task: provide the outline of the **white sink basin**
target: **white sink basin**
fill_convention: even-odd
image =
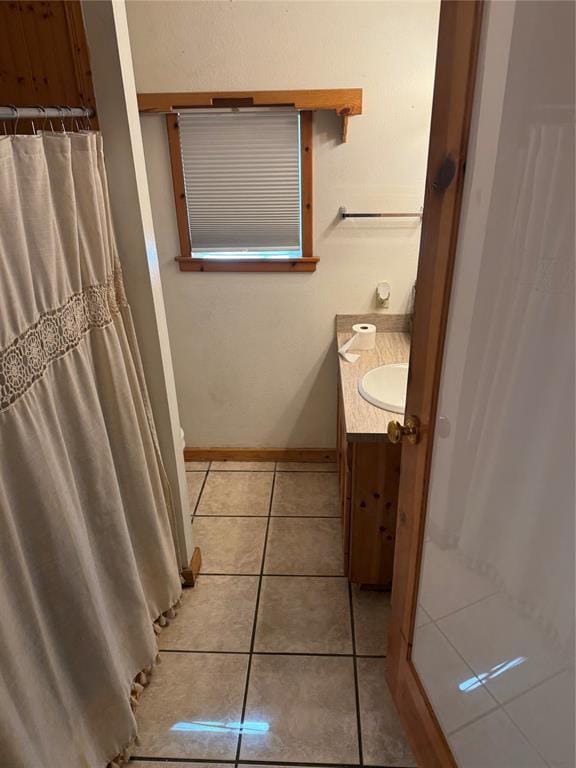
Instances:
[[[395,413],[404,414],[405,406],[408,375],[408,364],[404,363],[398,364],[387,364],[371,370],[366,373],[359,383],[359,392],[365,400],[378,407]]]

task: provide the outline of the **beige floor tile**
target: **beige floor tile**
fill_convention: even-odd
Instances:
[[[369,590],[361,590],[359,585],[352,585],[352,590],[354,617],[356,650],[357,655],[387,655],[387,640],[391,609],[390,592],[384,592]]]
[[[203,485],[206,474],[205,472],[193,471],[195,472],[186,472],[186,476],[188,491],[190,509],[190,513],[193,514]]]
[[[259,580],[258,576],[214,576],[200,575],[193,590],[184,590],[183,602],[176,619],[169,624],[159,635],[159,646],[161,650],[222,651],[247,652],[250,648],[254,616]]]
[[[216,654],[162,653],[162,662],[155,671],[149,687],[142,697],[137,712],[139,732],[139,744],[134,751],[138,756],[153,757],[212,759],[234,759],[237,746],[238,728],[230,728],[228,724],[240,722],[248,659],[246,655]]]
[[[337,467],[336,463],[320,462],[277,462],[276,468],[278,472],[337,472]]]
[[[358,658],[357,663],[364,765],[402,766],[400,767],[417,766],[400,722],[385,679],[386,659],[366,659]]]
[[[336,518],[308,518],[286,518],[276,517],[270,519],[270,523],[264,573],[290,575],[294,574],[331,576],[332,575],[343,575],[343,562],[340,521]]]
[[[200,547],[202,555],[201,573],[226,574],[260,574],[267,522],[267,518],[252,518],[199,517],[195,516],[192,528],[194,546]]]
[[[253,472],[216,472],[210,471],[197,510],[197,515],[222,515],[267,516],[269,511],[270,499],[273,481],[273,473]]]
[[[212,461],[211,466],[211,470],[218,471],[252,471],[273,472],[275,468],[275,462],[257,461]]]
[[[284,472],[278,474],[275,481],[271,514],[277,516],[339,517],[339,502],[338,497],[339,491],[338,476],[333,473]]]
[[[263,579],[259,605],[255,644],[255,652],[352,653],[351,628],[347,579],[343,578],[297,577],[270,576]]]
[[[229,763],[210,763],[188,762],[183,762],[181,761],[175,762],[139,760],[130,760],[129,763],[134,768],[186,768],[187,765],[190,768],[233,768],[233,765]]]
[[[186,471],[205,471],[209,469],[210,461],[186,461],[185,463]]]
[[[248,694],[245,721],[267,723],[267,731],[259,734],[242,734],[241,759],[249,760],[304,762],[358,763],[358,748],[353,663],[352,658],[308,656],[269,656],[253,656]]]

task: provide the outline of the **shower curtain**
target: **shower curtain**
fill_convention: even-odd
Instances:
[[[157,652],[153,623],[180,597],[181,586],[171,533],[170,508],[112,230],[100,135],[87,133],[0,137],[0,768],[103,768],[133,740],[137,729],[129,698],[135,675],[152,665]]]

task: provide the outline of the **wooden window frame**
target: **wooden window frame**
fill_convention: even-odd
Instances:
[[[256,258],[236,259],[201,259],[192,255],[185,191],[178,120],[177,113],[166,114],[166,120],[172,175],[174,198],[179,236],[180,255],[176,259],[182,272],[314,272],[319,259],[313,256],[313,111],[307,110],[300,112],[300,130],[301,152],[300,162],[301,184],[301,206],[302,257],[269,260]]]

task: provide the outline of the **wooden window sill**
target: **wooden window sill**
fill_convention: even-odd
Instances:
[[[267,260],[244,259],[224,260],[216,259],[212,260],[189,257],[180,257],[176,259],[179,265],[180,271],[188,272],[312,272],[316,271],[316,265],[319,261],[319,258],[308,257]]]

